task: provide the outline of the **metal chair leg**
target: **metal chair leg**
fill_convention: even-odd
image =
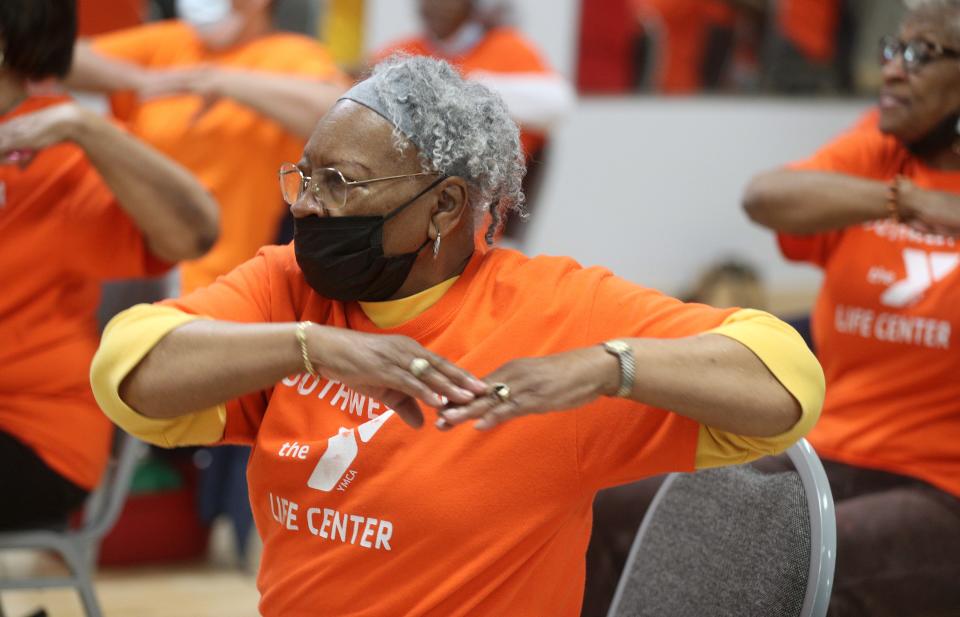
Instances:
[[[102,617],[102,613],[95,592],[92,581],[87,573],[83,572],[78,575],[78,579],[77,590],[80,596],[85,611],[86,617]]]
[[[76,543],[65,543],[58,548],[69,569],[74,580],[74,586],[80,597],[86,617],[102,617],[102,613],[94,590],[89,562],[91,556],[88,548]]]

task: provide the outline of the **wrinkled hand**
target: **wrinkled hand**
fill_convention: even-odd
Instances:
[[[423,347],[412,339],[402,336],[367,334],[344,329],[313,325],[307,330],[308,349],[311,360],[319,372],[325,377],[336,380],[361,393],[379,400],[393,409],[412,427],[417,428],[423,424],[422,411],[417,403],[418,399],[432,407],[440,408],[448,402],[461,405],[466,404],[485,393],[487,385],[462,369]],[[411,361],[421,357],[431,364],[418,379],[410,371]]]
[[[598,346],[537,358],[528,358],[511,361],[484,378],[488,385],[487,395],[465,403],[451,402],[440,414],[438,428],[445,429],[476,419],[475,427],[482,430],[492,428],[510,419],[525,415],[572,409],[585,405],[604,395],[610,395],[618,389],[620,376],[619,364],[616,358]],[[493,385],[500,383],[507,385],[510,392],[508,400],[501,402],[493,393]]]
[[[905,211],[908,224],[922,233],[952,236],[960,236],[960,196],[934,191],[921,189],[908,180],[903,180],[900,187],[901,195],[901,205]]]
[[[19,163],[23,165],[29,162],[38,151],[58,143],[71,139],[73,129],[79,122],[84,112],[74,103],[65,103],[59,105],[48,107],[39,111],[16,117],[0,125],[0,160],[4,163]]]

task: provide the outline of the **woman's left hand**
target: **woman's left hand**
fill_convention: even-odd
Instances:
[[[588,404],[601,396],[613,394],[619,387],[620,373],[618,359],[597,345],[592,347],[536,358],[527,358],[510,361],[483,379],[490,387],[489,394],[462,406],[448,406],[441,411],[437,428],[447,429],[471,420],[477,420],[475,427],[482,430],[491,428],[516,417],[531,414],[572,409]],[[510,389],[504,401],[494,393],[495,384],[502,384]]]
[[[83,112],[76,103],[65,103],[45,108],[39,111],[20,116],[0,124],[0,160],[7,162],[23,162],[23,153],[32,153],[72,138],[72,129],[80,122]],[[16,160],[12,159],[16,154]]]

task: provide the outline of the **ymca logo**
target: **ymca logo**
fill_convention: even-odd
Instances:
[[[960,253],[929,253],[925,251],[916,249],[904,249],[903,257],[907,277],[894,283],[880,296],[880,302],[886,306],[896,308],[904,308],[920,300],[925,292],[935,283],[941,281],[954,271],[960,263]]]
[[[375,418],[362,424],[355,429],[348,429],[340,427],[338,433],[330,437],[327,442],[327,448],[314,469],[307,483],[308,488],[320,491],[329,492],[336,488],[343,491],[356,474],[344,478],[358,454],[359,448],[357,437],[359,435],[361,443],[367,444],[380,429],[394,414],[394,410],[389,410]]]

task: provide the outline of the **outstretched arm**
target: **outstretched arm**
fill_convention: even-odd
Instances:
[[[793,234],[810,234],[840,229],[854,225],[890,217],[892,213],[890,202],[890,183],[865,179],[845,174],[781,169],[760,174],[751,181],[744,196],[743,207],[752,221],[777,231]],[[960,196],[920,189],[907,180],[900,180],[898,184],[896,208],[900,218],[925,232],[952,235],[960,234]]]

